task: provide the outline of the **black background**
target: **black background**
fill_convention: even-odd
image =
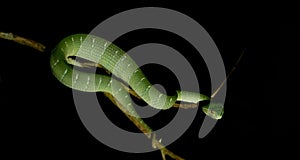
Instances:
[[[288,116],[276,108],[277,100],[286,95],[277,94],[277,79],[282,72],[277,72],[278,68],[277,60],[282,58],[276,55],[280,44],[282,50],[291,43],[282,44],[279,40],[279,36],[290,36],[281,31],[286,29],[293,33],[290,29],[293,25],[285,23],[284,28],[280,28],[281,24],[274,25],[273,20],[278,15],[271,9],[263,5],[239,4],[220,4],[219,8],[216,4],[177,3],[164,1],[158,2],[151,1],[131,2],[119,5],[115,2],[101,2],[97,4],[85,2],[66,5],[59,3],[53,3],[39,2],[39,4],[8,4],[1,13],[0,31],[12,33],[35,40],[46,45],[47,49],[45,53],[41,53],[31,48],[9,41],[0,39],[1,53],[0,63],[1,117],[1,130],[3,143],[7,156],[18,156],[35,158],[52,157],[64,157],[75,158],[80,156],[104,159],[103,156],[110,156],[110,159],[161,159],[160,151],[138,154],[121,152],[110,148],[96,140],[85,128],[78,116],[72,97],[72,90],[64,86],[52,75],[49,64],[50,51],[63,38],[74,33],[88,33],[102,21],[120,12],[130,9],[150,6],[167,8],[176,10],[193,18],[206,29],[217,45],[223,58],[227,73],[229,72],[242,52],[246,48],[246,53],[232,76],[228,81],[224,116],[204,139],[199,139],[198,134],[203,118],[203,113],[198,110],[197,117],[183,136],[168,147],[172,151],[186,159],[198,159],[206,157],[221,158],[239,158],[238,153],[254,157],[266,152],[267,147],[277,148],[276,141],[290,141],[292,135],[296,135],[295,130],[296,113],[294,109]],[[209,77],[205,71],[205,65],[192,55],[198,54],[186,42],[172,34],[154,30],[143,30],[127,34],[117,40],[117,44],[125,50],[144,43],[151,42],[163,43],[175,48],[182,54],[189,59],[200,79],[199,85],[209,90]],[[105,110],[114,123],[125,128],[133,125],[108,101],[103,98],[103,103],[108,106]],[[148,66],[144,68],[145,74],[160,83],[173,83],[167,78],[162,78],[165,74]],[[159,128],[164,119],[156,119],[148,122],[155,128]],[[186,43],[188,47],[182,47],[182,43]]]

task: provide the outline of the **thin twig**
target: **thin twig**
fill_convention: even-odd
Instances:
[[[235,64],[232,68],[228,75],[226,77],[222,82],[219,87],[215,90],[211,96],[211,98],[214,98],[215,96],[224,85],[225,83],[232,74],[237,67],[244,54],[246,49],[244,50],[243,50],[242,54],[241,54]]]

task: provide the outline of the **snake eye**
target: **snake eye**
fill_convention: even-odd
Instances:
[[[214,119],[221,119],[224,112],[223,106],[224,108],[223,104],[219,103],[210,103],[210,104],[203,106],[202,109],[204,113]]]

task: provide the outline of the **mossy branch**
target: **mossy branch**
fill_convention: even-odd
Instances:
[[[42,44],[37,42],[30,39],[25,38],[11,33],[0,32],[0,38],[1,38],[13,41],[21,44],[24,45],[31,47],[41,52],[44,52],[46,47]]]

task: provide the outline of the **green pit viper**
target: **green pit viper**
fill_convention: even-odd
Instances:
[[[166,95],[155,88],[148,80],[139,67],[130,56],[121,49],[112,43],[102,38],[96,36],[85,34],[75,34],[67,37],[60,41],[57,46],[53,49],[50,60],[51,69],[54,75],[60,82],[69,87],[78,90],[86,92],[107,92],[114,96],[117,101],[126,109],[126,112],[138,118],[140,117],[135,111],[132,101],[127,91],[119,80],[111,77],[111,76],[86,72],[77,69],[73,66],[85,67],[82,63],[77,60],[77,58],[83,59],[102,66],[108,71],[129,85],[134,92],[143,100],[152,107],[163,110],[169,109],[171,107],[178,101],[190,103],[197,103],[201,101],[210,100],[210,97],[199,93],[178,90],[175,95]],[[207,105],[201,107],[204,113],[214,119],[220,119],[223,114],[223,106],[218,103]]]

